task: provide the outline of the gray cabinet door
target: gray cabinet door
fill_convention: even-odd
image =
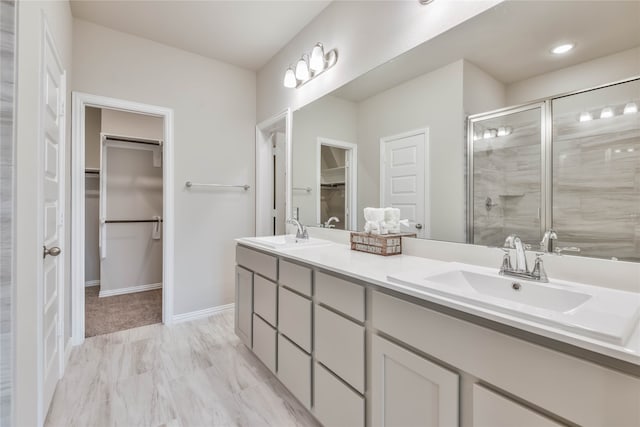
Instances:
[[[459,375],[427,360],[408,350],[374,334],[372,341],[372,426],[429,426],[452,427],[458,425],[459,401]]]
[[[245,344],[250,348],[252,347],[252,325],[253,291],[253,273],[241,267],[237,266],[235,276],[236,285],[235,306],[235,332]]]

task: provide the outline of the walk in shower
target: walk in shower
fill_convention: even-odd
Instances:
[[[468,212],[468,234],[470,243],[500,247],[508,234],[516,233],[527,243],[537,248],[545,230],[552,228],[559,234],[554,249],[570,250],[585,256],[640,261],[640,91],[640,78],[547,99],[539,102],[470,117],[468,124],[469,207]]]

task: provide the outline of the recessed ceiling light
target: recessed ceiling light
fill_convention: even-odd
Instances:
[[[551,52],[555,54],[563,54],[568,52],[574,48],[576,44],[570,43],[566,43],[557,46],[552,49]]]

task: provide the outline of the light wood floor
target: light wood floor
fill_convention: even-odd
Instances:
[[[46,421],[47,426],[251,426],[319,426],[310,415],[237,338],[233,332],[233,312],[228,311],[208,318],[167,326],[157,324],[89,338],[81,346],[74,348],[64,376],[59,382]]]

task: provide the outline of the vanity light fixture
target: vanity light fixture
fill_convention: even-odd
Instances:
[[[433,2],[435,0],[418,0],[421,5],[427,5]]]
[[[633,114],[638,112],[638,105],[634,102],[630,102],[626,104],[623,111],[623,114],[627,115],[628,114]]]
[[[283,85],[287,88],[298,88],[321,74],[336,64],[338,56],[336,48],[325,53],[323,43],[317,43],[313,48],[310,55],[305,54],[296,62],[295,71],[291,66],[286,70],[283,81]]]
[[[614,113],[612,108],[608,107],[604,107],[606,108],[603,108],[600,114],[600,118],[603,119],[613,117]]]
[[[590,112],[583,112],[580,114],[579,121],[581,122],[585,122],[593,120],[593,117]]]
[[[576,44],[572,43],[565,43],[554,47],[551,51],[553,54],[560,55],[568,52],[574,48]]]

